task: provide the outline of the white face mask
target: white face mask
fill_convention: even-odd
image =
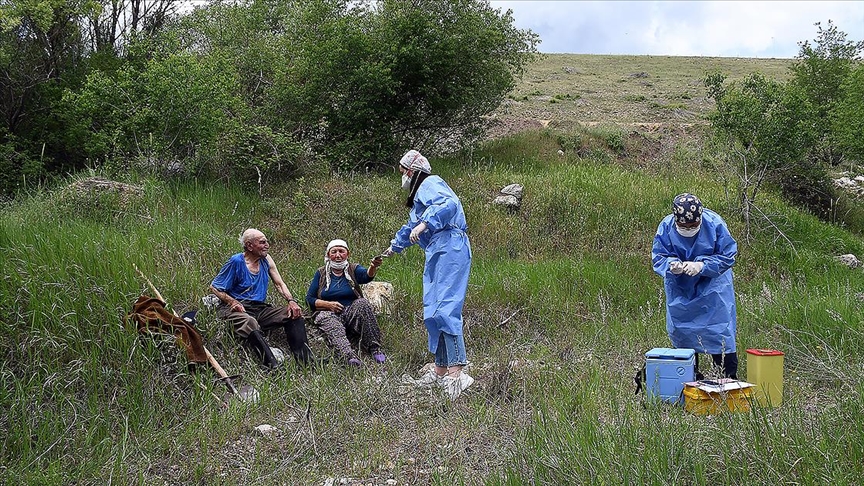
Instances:
[[[402,177],[401,188],[406,191],[410,191],[411,177],[406,174],[403,174]]]
[[[698,233],[701,228],[701,222],[699,225],[693,228],[682,228],[677,225],[675,227],[678,234],[684,237],[693,237]]]
[[[330,261],[330,268],[334,270],[343,270],[348,267],[349,262],[346,260],[344,260],[340,262]]]

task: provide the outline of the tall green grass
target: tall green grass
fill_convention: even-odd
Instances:
[[[350,372],[333,363],[320,369],[263,373],[211,312],[202,309],[198,322],[208,347],[230,374],[238,374],[262,394],[259,404],[219,401],[225,392],[209,369],[189,369],[181,349],[167,337],[139,336],[123,322],[135,299],[150,290],[133,269],[137,264],[178,312],[199,308],[210,281],[228,256],[241,249],[236,237],[247,227],[261,228],[272,241],[271,252],[292,293],[303,296],[330,238],[347,239],[355,261],[366,263],[383,249],[407,217],[397,175],[320,175],[257,191],[197,182],[168,184],[148,179],[129,179],[144,188],[139,198],[48,190],[32,194],[6,206],[0,218],[0,382],[1,483],[184,484],[323,484],[329,477],[379,485],[392,478],[401,484],[762,483],[853,483],[862,476],[862,354],[861,295],[864,272],[839,265],[834,255],[863,252],[864,242],[851,231],[825,224],[764,192],[763,208],[785,237],[763,220],[746,230],[720,174],[706,168],[694,173],[700,146],[684,142],[653,160],[633,161],[634,151],[558,155],[563,137],[548,129],[494,141],[469,152],[431,162],[460,196],[466,211],[474,258],[464,317],[471,372],[478,382],[454,404],[436,393],[403,388],[399,380],[429,361],[421,307],[423,255],[416,247],[385,261],[378,277],[395,285],[390,314],[380,316],[389,364]],[[647,349],[667,346],[662,282],[650,265],[651,238],[675,194],[690,190],[725,217],[740,245],[736,276],[741,374],[746,376],[746,347],[775,348],[786,352],[786,394],[781,408],[700,418],[673,407],[643,407],[631,380]],[[514,213],[491,204],[499,189],[512,182],[525,186],[522,208]],[[323,357],[331,353],[310,326],[313,349]],[[261,436],[254,427],[266,423],[278,428],[274,436]],[[271,343],[285,347],[281,332],[273,332]]]

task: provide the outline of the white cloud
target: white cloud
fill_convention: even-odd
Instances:
[[[817,33],[816,22],[821,22],[824,28],[830,19],[852,41],[864,40],[864,1],[549,1],[491,1],[492,7],[513,10],[515,23],[519,28],[528,28],[541,35],[541,52],[605,54],[718,56],[729,57],[794,57],[799,51],[798,42],[815,39]]]

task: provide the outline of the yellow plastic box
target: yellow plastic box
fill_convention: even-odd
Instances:
[[[753,397],[753,384],[731,380],[717,380],[722,382],[721,386],[704,386],[704,382],[692,382],[686,383],[683,390],[685,410],[698,415],[712,415],[724,412],[746,412],[750,410],[750,404]]]
[[[760,406],[776,407],[782,404],[783,392],[783,375],[784,353],[776,350],[766,349],[747,349],[747,380],[758,386],[755,395],[757,402]]]

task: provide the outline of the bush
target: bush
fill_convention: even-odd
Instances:
[[[730,143],[730,151],[739,154],[739,179],[744,181],[741,190],[744,200],[752,200],[763,180],[777,185],[788,200],[804,207],[823,218],[832,218],[832,189],[827,173],[830,166],[840,161],[839,152],[854,158],[860,158],[864,149],[860,136],[864,127],[864,76],[860,65],[852,70],[864,46],[864,42],[852,42],[829,21],[826,30],[817,22],[818,35],[814,46],[809,41],[799,42],[800,50],[796,63],[791,66],[792,78],[785,84],[770,81],[757,74],[751,75],[738,84],[724,85],[725,77],[719,73],[710,75],[704,80],[710,96],[717,102],[717,111],[710,117],[715,130]]]
[[[234,124],[225,129],[216,142],[208,145],[197,154],[196,171],[213,178],[238,182],[245,185],[255,185],[259,187],[272,180],[278,179],[280,175],[291,174],[306,166],[309,161],[303,147],[288,134],[273,130],[269,127]]]
[[[35,159],[20,151],[15,141],[15,137],[6,137],[6,143],[0,143],[0,195],[10,195],[24,187],[29,178],[30,183],[37,183],[44,174],[43,164],[40,160]]]
[[[211,56],[204,58],[187,54],[172,54],[160,59],[153,59],[140,70],[130,63],[111,73],[97,71],[91,74],[80,92],[67,91],[64,97],[66,119],[75,138],[84,149],[88,158],[100,161],[110,156],[122,158],[133,156],[144,156],[149,159],[169,163],[175,159],[193,156],[199,146],[214,143],[234,117],[244,114],[243,106],[235,95],[238,91],[232,67],[226,60]]]

